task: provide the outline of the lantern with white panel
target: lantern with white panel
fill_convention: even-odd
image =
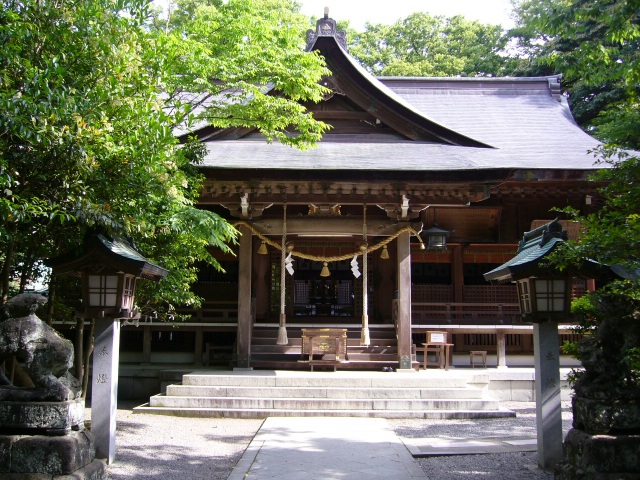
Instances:
[[[567,276],[534,276],[522,278],[516,281],[521,312],[524,320],[535,322],[542,319],[551,319],[562,320],[566,318],[570,306],[572,290],[572,284],[571,279]]]

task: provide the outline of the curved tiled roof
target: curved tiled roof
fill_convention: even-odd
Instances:
[[[596,169],[591,151],[601,144],[576,126],[566,101],[559,93],[558,77],[500,78],[421,78],[391,77],[375,78],[358,65],[333,36],[322,36],[311,45],[320,48],[334,74],[334,79],[348,87],[343,93],[359,98],[353,101],[366,111],[375,115],[378,106],[395,120],[404,121],[414,130],[424,130],[423,140],[412,140],[402,135],[342,135],[329,132],[315,148],[303,151],[279,144],[268,144],[257,133],[236,140],[220,138],[206,142],[208,150],[203,166],[218,169],[332,170],[426,172],[496,170],[577,170],[581,176]],[[363,105],[363,97],[371,106]]]

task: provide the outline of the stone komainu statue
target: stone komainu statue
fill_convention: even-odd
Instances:
[[[8,301],[2,308],[0,315],[0,364],[13,356],[20,363],[30,379],[31,385],[24,387],[13,385],[4,374],[0,371],[0,400],[9,401],[65,401],[77,398],[80,394],[80,384],[68,371],[73,363],[73,346],[71,342],[63,338],[54,330],[36,316],[36,309],[48,301],[44,296],[33,294],[19,294]]]

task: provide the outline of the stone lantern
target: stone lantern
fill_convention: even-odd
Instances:
[[[558,321],[569,319],[572,289],[572,273],[559,271],[548,265],[545,259],[559,244],[565,241],[567,237],[557,219],[532,231],[525,233],[514,258],[493,270],[484,274],[485,279],[493,283],[515,282],[517,284],[520,307],[523,320],[534,323],[534,343],[538,465],[546,470],[551,470],[563,457],[559,359]],[[586,265],[585,269],[595,272],[598,265]]]
[[[89,237],[79,254],[66,255],[49,261],[53,275],[71,274],[82,278],[82,307],[75,312],[78,317],[93,318],[129,319],[140,316],[134,310],[134,301],[136,281],[139,277],[157,281],[167,275],[168,271],[150,262],[123,240],[111,239],[99,234]]]
[[[139,318],[140,314],[135,311],[134,302],[136,282],[139,277],[157,281],[167,275],[168,271],[149,261],[127,243],[119,239],[111,239],[104,235],[98,234],[90,236],[79,252],[52,259],[48,263],[54,275],[69,274],[80,277],[82,281],[82,306],[75,314],[81,318],[95,318],[94,347],[92,367],[91,404],[92,410],[92,431],[96,440],[96,457],[107,459],[107,463],[112,463],[115,455],[115,439],[120,331],[120,320],[131,320]]]

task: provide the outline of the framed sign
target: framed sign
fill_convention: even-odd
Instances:
[[[446,332],[428,332],[428,343],[446,343]]]

